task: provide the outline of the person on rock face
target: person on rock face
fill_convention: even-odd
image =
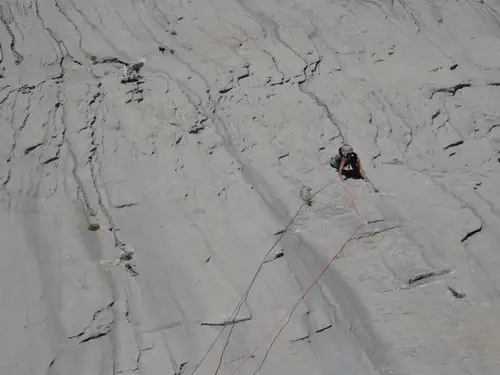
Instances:
[[[329,164],[338,171],[339,177],[342,181],[348,178],[360,179],[360,178],[372,185],[371,181],[367,177],[361,165],[361,162],[358,156],[354,151],[352,147],[348,145],[344,145],[339,148],[339,154],[332,158]]]

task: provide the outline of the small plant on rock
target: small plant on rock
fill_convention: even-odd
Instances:
[[[98,224],[91,223],[93,224],[89,224],[87,229],[90,231],[97,231],[100,229],[100,225]]]
[[[308,206],[312,206],[312,205],[314,202],[311,188],[307,186],[303,186],[301,189],[300,193],[300,197],[304,203],[308,205]]]

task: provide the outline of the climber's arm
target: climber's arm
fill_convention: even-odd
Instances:
[[[343,174],[342,173],[346,160],[347,159],[343,158],[342,157],[340,165],[338,169],[338,174],[340,179],[343,180],[344,178]]]

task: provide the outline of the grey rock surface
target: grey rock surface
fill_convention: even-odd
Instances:
[[[430,1],[222,0],[200,1],[183,0],[5,0],[0,3],[0,225],[2,260],[0,264],[0,374],[17,375],[193,375],[276,374],[403,375],[498,375],[500,371],[500,196],[500,2],[493,0]],[[343,142],[353,145],[378,192],[361,180],[347,180],[346,185],[366,223],[293,311],[283,330],[273,331],[361,222],[329,162]],[[303,203],[304,186],[317,194]]]

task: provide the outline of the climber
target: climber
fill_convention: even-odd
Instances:
[[[334,157],[330,159],[330,165],[338,171],[339,177],[340,179],[344,180],[348,178],[353,178],[357,179],[361,178],[370,184],[373,185],[366,175],[361,165],[361,161],[350,145],[345,144],[339,148],[339,154]]]

